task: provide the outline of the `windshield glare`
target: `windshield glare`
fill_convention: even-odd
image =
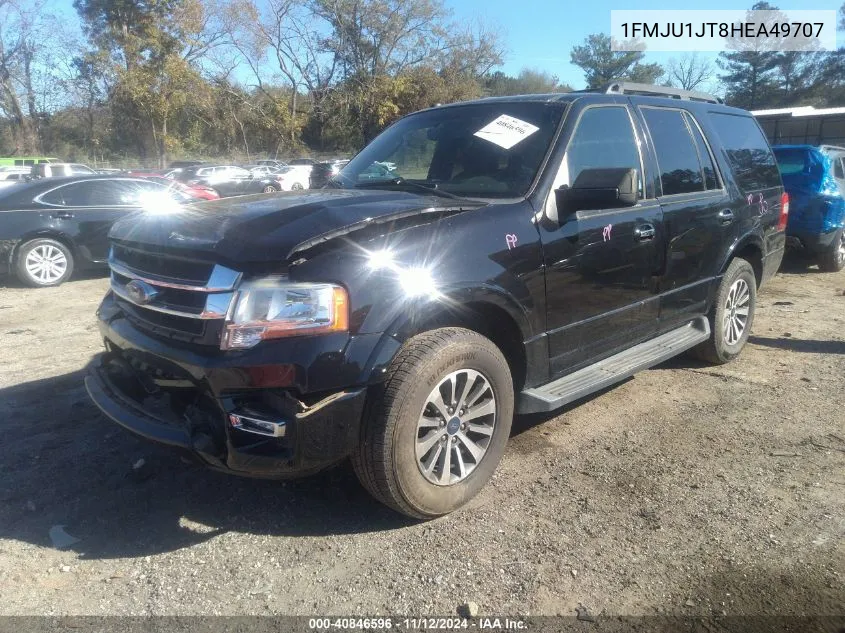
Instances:
[[[425,111],[402,119],[382,133],[343,168],[335,180],[345,187],[365,186],[371,188],[401,186],[403,181],[423,185],[464,197],[493,198],[523,197],[532,183],[547,152],[565,109],[563,103],[514,102],[465,105]]]

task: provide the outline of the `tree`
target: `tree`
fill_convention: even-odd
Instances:
[[[448,48],[446,22],[449,14],[441,0],[417,0],[411,3],[404,0],[313,0],[313,9],[316,15],[322,18],[332,31],[325,45],[339,57],[343,78],[356,77],[375,77],[383,75],[398,75],[406,69],[442,55]]]
[[[40,145],[40,125],[46,110],[50,93],[56,90],[57,76],[54,60],[47,59],[57,44],[57,34],[61,33],[53,16],[47,9],[43,1],[28,2],[20,0],[0,0],[0,112],[9,120],[13,151],[20,153],[32,153],[37,151]]]
[[[720,53],[717,63],[724,73],[719,77],[725,86],[726,100],[736,106],[748,109],[758,108],[772,101],[777,87],[776,70],[780,62],[781,54],[771,43],[762,38],[755,38],[751,41],[743,39],[734,39],[728,42],[734,50]],[[758,2],[752,6],[751,10],[777,11],[777,8],[766,2]]]
[[[268,99],[284,99],[275,105],[288,108],[286,136],[290,147],[296,146],[302,124],[298,104],[300,91],[305,90],[312,98],[312,106],[319,103],[332,83],[337,65],[337,56],[325,48],[325,36],[320,29],[315,11],[301,0],[267,0],[260,5],[254,0],[240,0],[233,11],[239,16],[231,21],[230,41],[250,69],[257,88]],[[289,85],[289,90],[282,92],[275,89],[275,81],[280,79]],[[267,61],[271,65],[268,73]]]
[[[222,43],[224,30],[220,23],[218,6],[207,0],[74,0],[74,5],[82,19],[86,33],[99,52],[110,61],[109,71],[114,78],[112,93],[115,111],[142,137],[150,138],[159,166],[164,166],[168,150],[176,141],[168,137],[168,123],[203,86],[197,66],[210,49]]]
[[[652,84],[657,82],[664,72],[661,64],[651,63],[642,63],[645,54],[640,51],[613,51],[611,37],[605,34],[590,34],[585,40],[583,44],[572,48],[571,53],[571,62],[584,71],[588,89],[600,88],[613,81],[626,80]]]
[[[509,76],[500,71],[487,76],[484,82],[485,92],[491,96],[500,96],[526,94],[538,94],[568,92],[573,89],[568,85],[560,83],[558,77],[542,70],[525,68],[515,77]]]
[[[704,58],[699,57],[698,53],[692,53],[677,59],[670,59],[666,71],[666,77],[670,83],[686,90],[694,90],[701,87],[715,77],[715,70],[712,64]]]

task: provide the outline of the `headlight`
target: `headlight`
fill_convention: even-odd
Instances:
[[[289,283],[276,279],[246,284],[237,291],[235,302],[226,323],[221,344],[221,349],[241,349],[253,347],[261,341],[292,336],[348,331],[348,298],[344,287],[328,284],[303,284]]]

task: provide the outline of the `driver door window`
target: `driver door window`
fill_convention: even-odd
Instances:
[[[636,168],[639,180],[639,189],[642,197],[642,166],[637,142],[627,109],[623,106],[604,106],[587,109],[583,114],[568,146],[564,163],[565,171],[562,182],[571,186],[585,169],[611,168]]]

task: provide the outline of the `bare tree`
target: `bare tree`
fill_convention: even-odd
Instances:
[[[448,29],[450,34],[440,65],[461,74],[477,77],[481,77],[489,73],[491,69],[502,64],[504,55],[503,36],[500,27],[488,21],[478,19],[462,25],[456,24]]]
[[[712,63],[694,52],[677,59],[669,59],[666,70],[666,76],[670,82],[685,90],[693,90],[700,87],[709,82],[715,77],[715,69]]]
[[[289,136],[291,143],[295,143],[298,127],[297,120],[299,111],[298,100],[301,90],[307,91],[314,107],[332,84],[337,66],[337,57],[327,49],[325,36],[320,32],[320,19],[304,0],[267,0],[260,5],[254,0],[241,0],[232,6],[233,17],[230,23],[230,45],[240,53],[240,58],[250,69],[258,90],[273,101],[284,98],[274,86],[274,78],[280,76],[290,88],[288,106],[290,115]]]
[[[44,56],[49,49],[52,35],[56,30],[52,15],[45,9],[44,2],[29,2],[18,0],[0,0],[0,111],[9,119],[16,151],[22,153],[36,152],[39,144],[39,119],[45,100],[44,90],[51,87],[54,83],[44,78],[45,72],[49,73],[51,66],[45,63]]]

